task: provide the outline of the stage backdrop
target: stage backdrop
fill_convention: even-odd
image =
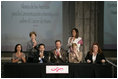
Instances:
[[[105,1],[104,4],[104,49],[117,49],[117,1]]]
[[[14,51],[14,49],[15,45],[19,43],[22,44],[24,52],[25,50],[26,52],[26,45],[29,40],[30,40],[29,33],[33,31],[35,31],[37,34],[37,40],[41,41],[40,42],[40,43],[44,43],[46,45],[46,49],[48,50],[54,47],[55,43],[54,43],[57,39],[62,41],[63,44],[62,35],[63,35],[62,20],[62,2],[56,1],[48,1],[50,2],[44,1],[46,2],[40,1],[32,1],[28,2],[18,1],[12,1],[8,2],[6,1],[2,1],[1,5],[1,50],[4,51]]]

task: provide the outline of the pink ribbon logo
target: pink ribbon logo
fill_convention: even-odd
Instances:
[[[52,68],[51,71],[56,71],[57,72],[63,70],[63,68],[55,67],[57,68]]]

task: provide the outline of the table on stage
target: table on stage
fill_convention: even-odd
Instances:
[[[5,63],[4,66],[4,77],[9,78],[106,78],[104,77],[109,78],[113,77],[112,76],[112,69],[111,65],[107,64],[102,65],[98,64],[94,64],[80,63],[76,64],[72,63],[58,64],[51,64],[47,63],[49,64],[39,63],[23,63],[19,64],[15,63]],[[53,65],[57,66],[61,65],[65,66],[63,65],[68,65],[69,69],[69,73],[67,74],[46,74],[46,65],[51,65],[55,66]]]

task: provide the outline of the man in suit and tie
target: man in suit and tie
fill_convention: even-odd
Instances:
[[[51,57],[51,62],[54,63],[66,63],[67,59],[67,52],[62,48],[61,47],[61,41],[60,40],[56,40],[55,43],[56,48],[52,50]]]
[[[38,53],[37,51],[34,55],[34,58],[33,62],[36,63],[47,63],[48,61],[48,59],[49,55],[47,51],[45,51],[45,45],[43,44],[39,44],[38,47]]]

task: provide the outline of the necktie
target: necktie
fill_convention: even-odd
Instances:
[[[59,55],[59,50],[57,50],[56,52],[57,54],[57,58]]]

